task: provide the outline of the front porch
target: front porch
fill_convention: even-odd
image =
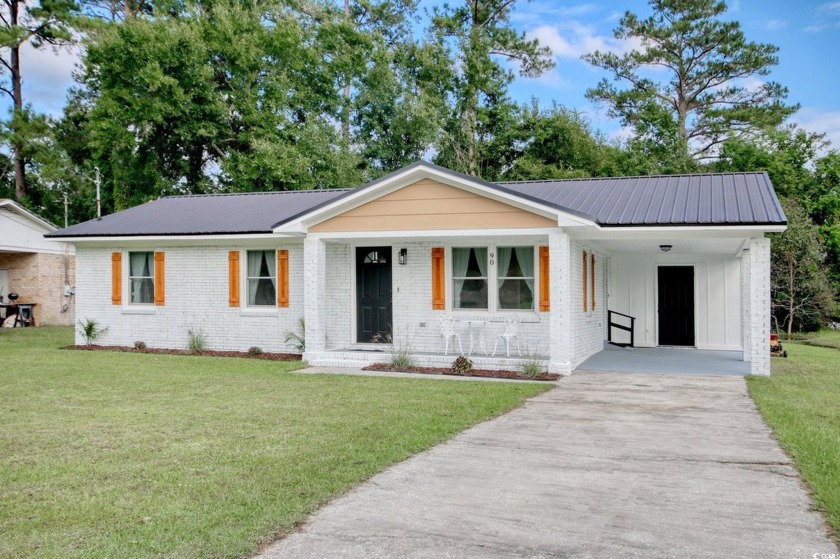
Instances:
[[[751,363],[743,360],[742,351],[703,350],[691,348],[670,348],[666,347],[650,348],[623,348],[605,343],[604,350],[595,354],[579,365],[575,371],[646,373],[687,374],[722,376],[745,376],[750,374]]]

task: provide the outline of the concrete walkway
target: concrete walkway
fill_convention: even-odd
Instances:
[[[579,373],[561,381],[558,387],[504,416],[472,428],[449,441],[389,469],[317,512],[301,530],[269,546],[261,558],[309,557],[713,557],[810,558],[817,554],[837,553],[820,516],[814,512],[797,473],[757,413],[742,378],[602,373]]]

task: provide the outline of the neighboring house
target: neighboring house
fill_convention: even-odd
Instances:
[[[74,315],[72,291],[75,273],[75,259],[72,245],[43,238],[44,234],[53,232],[58,229],[52,224],[27,210],[12,200],[0,199],[0,294],[6,299],[10,292],[19,294],[19,302],[38,303],[34,306],[36,325],[49,325],[72,324]]]
[[[390,360],[380,343],[392,328],[397,346],[409,340],[416,363],[441,366],[449,365],[454,357],[441,355],[440,316],[455,316],[464,346],[469,344],[468,325],[477,338],[483,325],[490,350],[509,317],[517,316],[519,344],[542,356],[551,372],[568,373],[603,348],[608,334],[608,310],[634,316],[636,346],[681,346],[742,352],[753,374],[769,374],[770,284],[770,244],[764,233],[783,231],[787,222],[766,173],[745,173],[523,182],[493,184],[420,161],[356,189],[169,197],[47,235],[76,244],[78,264],[78,317],[92,317],[109,328],[102,343],[125,346],[141,340],[153,347],[185,347],[188,328],[202,328],[211,348],[243,350],[256,345],[267,351],[284,351],[284,332],[295,328],[300,317],[306,318],[306,360],[315,365],[357,365]],[[472,354],[477,366],[511,368],[510,359]],[[627,332],[613,328],[616,337]]]

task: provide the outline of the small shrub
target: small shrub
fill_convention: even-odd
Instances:
[[[203,330],[199,329],[189,328],[187,331],[188,340],[187,347],[188,352],[195,355],[203,353],[206,349],[207,344],[206,335]]]
[[[541,352],[539,348],[535,351],[530,347],[526,347],[526,348],[522,355],[523,359],[519,363],[518,368],[521,376],[528,378],[533,378],[547,372],[544,365],[544,361],[540,356]]]
[[[522,376],[528,378],[534,378],[545,372],[543,364],[539,360],[529,359],[525,359],[519,365],[519,371]]]
[[[453,373],[463,375],[468,373],[473,370],[473,364],[471,360],[465,356],[460,356],[455,359],[451,366],[451,370]]]
[[[141,351],[147,349],[147,345],[145,342],[141,341],[136,341],[135,343],[134,341],[134,346],[135,350]]]
[[[384,336],[385,342],[391,344],[390,352],[391,360],[390,366],[395,370],[406,371],[411,369],[414,365],[411,354],[413,339],[413,335],[403,332],[404,333],[397,332],[396,335],[390,333]],[[375,338],[374,341],[380,341]]]
[[[284,334],[284,341],[287,345],[291,345],[297,352],[302,353],[305,351],[305,319],[301,316],[298,321],[298,325],[296,330],[287,330]]]
[[[261,355],[265,352],[259,347],[257,346],[253,346],[248,348],[247,353],[252,356],[256,356]]]
[[[85,345],[90,346],[101,336],[108,331],[108,327],[100,327],[99,323],[95,319],[87,318],[83,321],[79,320],[79,331],[85,341]]]

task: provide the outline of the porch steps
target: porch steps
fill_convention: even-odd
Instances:
[[[391,363],[391,354],[386,351],[379,352],[369,351],[333,350],[305,356],[306,361],[312,366],[319,367],[349,367],[362,368],[377,363]],[[500,370],[517,370],[525,358],[512,353],[511,357],[475,355],[468,356],[476,369]],[[447,355],[428,353],[414,353],[411,360],[416,366],[423,367],[449,368],[459,354],[451,354]],[[547,371],[548,357],[543,357],[536,358]]]

